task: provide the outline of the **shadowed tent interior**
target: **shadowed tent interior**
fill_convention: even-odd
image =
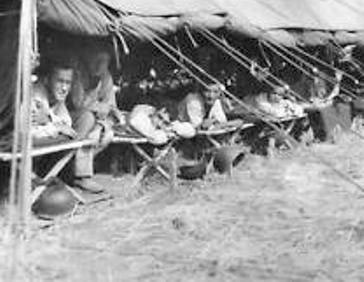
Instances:
[[[17,1],[3,1],[0,5],[0,32],[1,36],[0,45],[0,87],[1,91],[0,102],[0,146],[12,146],[8,141],[12,135],[14,111],[13,104],[15,96],[16,82],[17,52],[14,50],[18,50],[18,37],[19,13]]]

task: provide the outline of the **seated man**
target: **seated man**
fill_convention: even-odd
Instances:
[[[227,123],[226,111],[230,106],[228,102],[223,99],[222,94],[223,89],[221,85],[213,84],[208,87],[203,93],[202,95],[194,92],[189,94],[179,103],[178,108],[178,119],[183,122],[189,122],[196,128],[200,127],[204,125],[208,127],[211,125],[218,123]]]
[[[101,143],[104,146],[99,146],[96,150],[88,148],[81,149],[77,152],[75,162],[75,180],[74,185],[86,190],[96,193],[104,191],[98,184],[92,181],[93,171],[93,161],[95,154],[99,153],[112,139],[113,136],[111,120],[111,116],[114,115],[118,118],[118,111],[116,105],[113,79],[109,70],[110,56],[107,52],[101,51],[97,51],[89,57],[87,63],[78,71],[72,95],[72,117],[75,129],[79,137],[93,139]]]
[[[328,87],[326,81],[321,77],[325,75],[325,74],[320,73],[316,68],[313,69],[314,77],[313,82],[313,86],[312,86],[314,90],[313,94],[310,100],[316,105],[319,106],[326,106],[332,104],[335,98],[340,95],[341,87],[341,83],[343,76],[343,72],[339,70],[335,71],[335,84],[331,90],[331,92],[329,92]]]
[[[212,84],[204,93],[205,99],[207,107],[209,110],[207,118],[212,122],[215,123],[225,123],[227,122],[226,111],[230,109],[230,105],[226,99],[223,99],[223,94],[224,86],[216,84]]]
[[[65,103],[71,88],[73,76],[73,70],[71,66],[59,64],[60,65],[54,65],[51,71],[47,77],[39,81],[33,86],[32,95],[32,136],[36,144],[42,140],[51,139],[56,139],[60,137],[66,137],[75,138],[77,134],[72,128],[72,122],[71,117]]]
[[[197,128],[201,126],[204,120],[205,115],[206,115],[204,99],[202,95],[196,92],[194,92],[187,94],[187,95],[178,105],[178,120],[182,122],[187,122],[191,123],[194,128]]]
[[[103,130],[106,135],[111,139],[110,133],[111,117],[115,115],[118,119],[118,112],[116,104],[114,83],[109,68],[110,61],[111,57],[106,51],[96,51],[91,53],[84,65],[80,65],[79,68],[72,95],[72,115],[76,130],[82,138],[89,135],[91,131],[100,132]]]
[[[66,106],[65,101],[71,90],[74,77],[74,70],[71,65],[57,64],[53,67],[47,78],[43,79],[36,83],[33,90],[32,109],[33,137],[36,140],[48,138],[54,138],[63,135],[74,138],[80,136],[72,128],[72,121],[71,116]],[[92,168],[93,164],[92,149],[88,148],[81,148],[77,150],[75,158],[75,174],[76,178],[75,183],[79,187],[94,193],[102,192],[102,189],[96,184],[89,179],[93,174]]]

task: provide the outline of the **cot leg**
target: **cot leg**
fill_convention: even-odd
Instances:
[[[139,184],[144,178],[147,172],[150,168],[150,166],[148,165],[146,165],[142,167],[139,171],[135,177],[132,185],[132,189],[136,188]]]
[[[270,137],[269,136],[268,143],[267,154],[269,158],[273,158],[274,157],[274,153],[276,142],[275,138],[274,137],[274,136]]]
[[[173,190],[177,188],[177,170],[178,172],[177,163],[177,153],[174,147],[173,149],[172,147],[171,152],[171,156],[172,154],[171,161],[171,178],[170,176],[171,182],[171,189]]]
[[[59,173],[72,158],[75,154],[76,150],[73,150],[61,158],[53,167],[42,180],[45,182],[49,180],[49,179],[58,175]],[[42,186],[39,186],[33,191],[32,196],[32,202],[33,204],[46,189],[47,187],[44,185],[40,185]],[[83,197],[73,189],[72,188],[67,186],[67,188],[74,196],[80,203],[85,203],[85,201]]]
[[[47,174],[43,179],[45,181],[49,180],[49,179],[58,175],[59,173],[72,158],[75,154],[75,151],[72,151],[68,153],[59,160]]]
[[[137,145],[135,144],[134,143],[133,147],[135,151],[147,161],[147,164],[143,167],[141,168],[136,177],[132,187],[135,188],[144,177],[147,172],[151,167],[155,167],[158,172],[168,180],[172,179],[171,178],[169,174],[158,164],[168,153],[171,149],[171,144],[170,144],[164,149],[162,151],[159,155],[154,158],[152,158],[142,149]]]

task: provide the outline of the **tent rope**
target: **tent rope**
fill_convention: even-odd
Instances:
[[[321,59],[316,57],[300,48],[296,46],[294,46],[293,49],[300,53],[302,55],[308,58],[309,58],[325,67],[326,67],[334,71],[339,71],[343,72],[343,75],[350,79],[354,81],[357,79],[345,71],[344,71],[339,68],[335,67]],[[281,48],[282,49],[286,49],[287,52],[289,52],[289,50],[283,46],[279,44],[276,43],[275,45],[279,45]]]
[[[172,55],[160,44],[162,44],[165,46],[179,57],[183,58],[187,62],[202,74],[213,83],[221,85],[223,84],[216,78],[208,73],[198,65],[168,43],[157,35],[152,33],[152,31],[146,30],[144,31],[138,31],[149,40],[163,53],[174,61],[178,65],[185,70],[202,85],[207,88],[209,87],[209,84],[204,81],[199,77],[192,71],[183,63]],[[268,124],[270,124],[274,127],[277,126],[273,124],[264,116],[268,116],[271,119],[277,119],[274,117],[269,115],[254,107],[243,102],[234,95],[225,89],[221,90],[229,97],[242,106],[248,111],[255,114],[258,118]],[[148,35],[147,32],[149,32],[153,35]],[[155,36],[156,40],[152,38]],[[157,39],[160,43],[156,42]]]
[[[266,46],[267,46],[275,53],[286,60],[288,62],[296,67],[311,78],[315,77],[308,71],[303,68],[298,64],[288,57],[289,55],[291,56],[306,66],[312,69],[316,67],[305,60],[294,54],[290,51],[281,45],[279,44],[275,44],[266,40],[263,41]],[[357,98],[357,95],[344,87],[340,89],[347,95],[353,98]],[[325,75],[320,77],[332,85],[335,85],[336,81]],[[333,68],[331,65],[327,64],[327,68],[328,67],[332,70],[338,71],[342,72],[345,76],[345,72],[337,68]],[[319,61],[321,61],[320,60],[311,55],[304,52],[305,55],[315,59]],[[350,78],[355,80],[356,79],[347,74],[346,76]],[[279,51],[278,49],[282,50],[283,51]],[[296,49],[299,50],[301,49]]]
[[[209,80],[216,84],[222,85],[222,83],[216,78],[207,72],[198,65],[183,54],[177,50],[167,42],[151,31],[143,28],[142,32],[139,27],[138,33],[139,32],[149,40],[163,53],[174,61],[178,65],[185,70],[202,85],[207,88],[210,86],[205,82],[198,76],[192,71],[183,63],[176,58],[170,52],[176,53],[176,56],[182,56],[184,60],[190,64],[195,68]],[[271,120],[275,120],[276,118],[267,114],[256,108],[252,106],[245,103],[230,92],[226,89],[222,89],[225,95],[230,98],[236,102],[249,112],[255,115],[259,119],[274,129],[284,135],[284,132],[278,126],[271,122]],[[152,38],[155,36],[156,40]],[[156,42],[157,39],[160,43]],[[162,43],[165,47],[161,46]],[[165,48],[167,48],[171,51],[169,51]]]
[[[298,64],[300,63],[297,63],[284,54],[280,51],[274,46],[270,43],[266,41],[263,43],[275,53],[281,57],[293,66],[294,66],[298,69],[303,73],[309,77],[313,79],[315,79],[315,76],[305,69]],[[354,99],[357,98],[357,95],[346,89],[342,87],[341,89],[343,93],[344,93],[348,96]],[[333,84],[332,80],[328,79],[326,75],[321,75],[320,78],[323,79],[331,84]],[[315,68],[315,66],[312,66],[312,68]],[[306,65],[309,63],[305,62]]]
[[[254,61],[243,54],[243,53],[234,48],[225,41],[221,40],[215,35],[209,31],[202,28],[200,31],[202,35],[210,41],[216,46],[221,49],[228,54],[238,63],[248,70],[253,62]],[[277,83],[276,85],[268,80],[268,79],[263,77],[262,80],[268,85],[274,89],[279,86],[284,87],[299,100],[306,101],[303,97],[291,89],[289,87],[286,82],[282,80],[277,77],[272,73],[268,71],[267,75],[271,78]]]
[[[364,64],[360,60],[356,58],[352,55],[352,62],[351,62],[355,67],[359,67],[361,69],[359,70],[361,74],[364,74],[363,68],[364,70]],[[333,41],[333,46],[336,48],[338,53],[345,51],[343,50],[345,49],[341,46],[340,45],[337,39],[333,38],[332,43]],[[355,84],[359,84],[360,83],[358,79],[354,77],[355,79]]]

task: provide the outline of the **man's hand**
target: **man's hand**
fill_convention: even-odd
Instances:
[[[49,121],[50,123],[50,119],[48,115],[44,113],[38,113],[32,112],[32,123],[38,125],[46,125]]]
[[[340,70],[337,70],[335,73],[335,77],[337,82],[341,82],[344,74],[344,72]]]
[[[94,140],[92,141],[100,142],[102,131],[102,126],[100,124],[96,124],[94,128],[92,129],[87,136],[87,139]]]
[[[35,105],[36,109],[33,109],[31,113],[32,121],[33,124],[40,125],[44,125],[50,122],[50,116],[49,112],[44,104],[40,101],[35,101],[36,104]]]
[[[216,123],[217,122],[213,119],[209,118],[210,119],[206,119],[203,121],[202,128],[207,129],[207,130],[214,126]]]
[[[98,96],[100,91],[102,87],[102,83],[103,82],[99,81],[96,87],[93,89],[85,93],[84,97],[83,106],[87,108],[91,108],[98,103],[97,102]]]
[[[76,139],[77,138],[77,134],[75,130],[72,128],[66,125],[57,125],[57,129],[59,130],[59,133],[67,136],[73,139]]]
[[[126,125],[127,122],[125,114],[122,114],[122,113],[119,109],[115,108],[113,108],[110,113],[113,118],[115,119],[116,123],[117,124],[122,125]]]
[[[101,104],[99,108],[94,110],[96,116],[98,120],[106,120],[107,117],[109,113],[109,110],[105,110],[105,107],[101,107],[103,106]]]

